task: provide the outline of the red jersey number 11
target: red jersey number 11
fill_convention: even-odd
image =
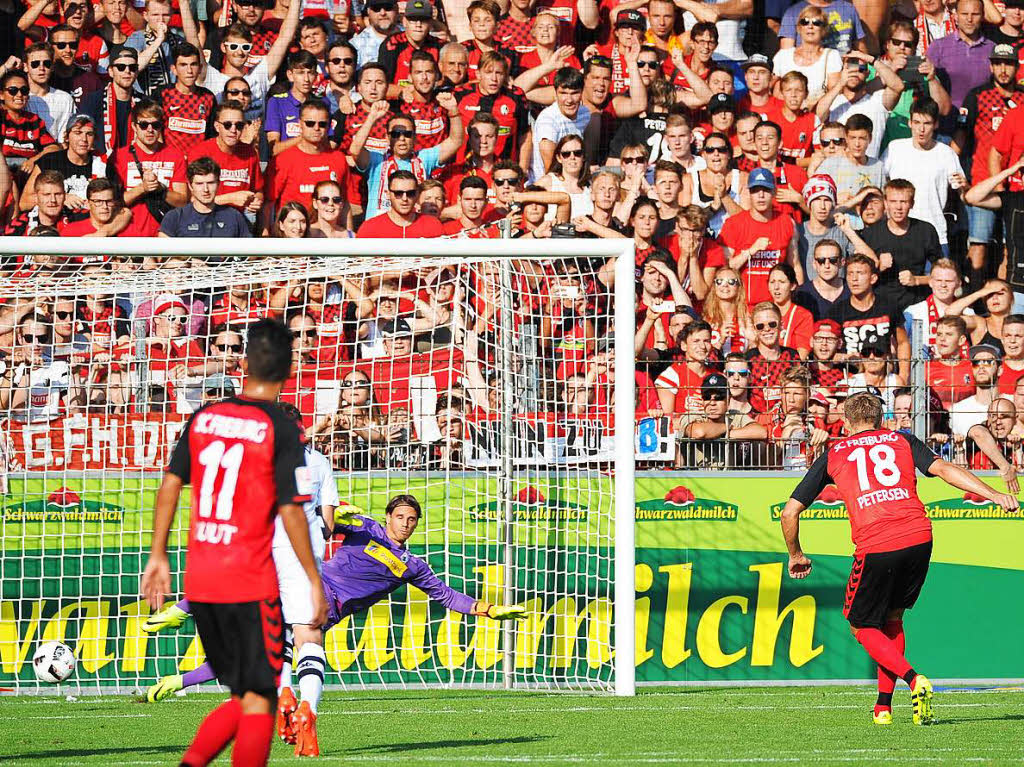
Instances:
[[[230,520],[233,512],[233,501],[244,453],[244,444],[237,443],[227,449],[223,441],[218,440],[210,443],[198,454],[198,460],[203,468],[198,509],[198,516],[208,520],[214,512],[214,492],[217,479],[223,469],[223,478],[217,495],[215,516],[217,520]],[[196,538],[207,543],[219,543],[230,544],[232,537],[238,528],[234,525],[209,522],[199,522],[196,531]]]

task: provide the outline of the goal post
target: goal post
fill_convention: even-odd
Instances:
[[[34,680],[30,660],[37,643],[55,638],[69,643],[79,658],[78,671],[60,691],[103,692],[143,690],[160,676],[196,668],[203,656],[190,621],[178,631],[149,636],[140,630],[148,610],[137,591],[152,523],[152,501],[168,451],[190,412],[212,397],[241,389],[237,358],[246,323],[262,316],[280,316],[297,332],[295,370],[281,397],[303,412],[311,445],[332,459],[340,498],[379,520],[389,496],[410,491],[424,504],[424,517],[409,546],[443,581],[476,599],[527,604],[528,618],[511,626],[447,611],[411,585],[330,630],[327,636],[328,684],[346,689],[423,686],[585,691],[634,695],[634,253],[632,240],[244,240],[0,238],[0,252],[9,265],[0,277],[0,342],[8,356],[0,375],[0,442],[5,488],[0,526],[0,685],[20,693],[57,691]],[[188,495],[184,494],[171,539],[174,588],[180,589],[188,522]]]

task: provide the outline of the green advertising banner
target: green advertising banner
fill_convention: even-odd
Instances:
[[[636,662],[638,683],[860,679],[873,678],[874,669],[850,634],[840,611],[852,553],[848,521],[841,503],[817,503],[805,513],[801,540],[815,567],[810,579],[794,582],[787,577],[778,513],[799,478],[769,475],[697,476],[658,472],[636,478]],[[147,686],[160,675],[193,668],[203,661],[190,621],[180,631],[151,636],[140,630],[149,609],[137,596],[158,476],[117,479],[13,480],[0,512],[0,687],[35,683],[29,661],[37,642],[56,638],[72,644],[79,658],[77,683],[115,687]],[[425,479],[397,487],[386,478],[346,479],[340,480],[342,498],[353,498],[378,517],[392,493],[410,491],[425,500],[426,517],[412,545],[458,590],[499,602],[509,577],[515,594],[529,595],[530,619],[518,626],[512,648],[519,680],[578,679],[604,685],[611,675],[612,526],[609,511],[611,480],[533,480],[513,507],[513,541],[507,552],[500,543],[504,508],[496,502],[495,482],[468,477],[445,483]],[[911,661],[934,678],[1024,679],[1024,664],[1017,650],[1024,619],[1015,605],[1024,589],[1024,521],[989,505],[966,501],[938,479],[918,483],[936,532],[933,560],[922,598],[906,620]],[[493,683],[500,679],[504,650],[500,628],[492,621],[447,614],[411,588],[328,632],[329,681],[350,684]],[[181,515],[172,542],[175,566],[181,567],[188,515]]]

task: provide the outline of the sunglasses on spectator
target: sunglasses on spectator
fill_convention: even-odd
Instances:
[[[22,332],[23,339],[29,343],[47,343],[49,340],[49,335],[45,333],[41,334],[37,334]]]
[[[588,61],[592,66],[611,67],[613,63],[611,57],[600,55],[593,55]]]
[[[728,155],[732,153],[729,147],[722,145],[717,145],[715,146],[705,146],[703,150],[706,153],[711,154],[715,154]]]
[[[821,143],[823,147],[832,146],[843,146],[847,143],[845,138],[831,138],[829,139],[821,139]]]
[[[766,323],[756,323],[755,326],[756,330],[761,331],[768,329],[775,329],[779,327],[779,321],[770,321]]]
[[[52,43],[53,47],[59,50],[63,50],[77,45],[76,41],[53,41]]]
[[[184,325],[188,320],[188,315],[182,314],[175,314],[173,315],[162,315],[162,318],[170,322],[178,322]]]
[[[221,121],[220,123],[225,130],[236,130],[241,131],[248,123],[244,121]]]
[[[889,43],[894,46],[909,49],[913,49],[915,45],[914,41],[910,39],[890,39]]]
[[[804,18],[799,20],[799,26],[812,26],[820,28],[826,27],[826,21],[819,19],[814,19]]]
[[[737,286],[740,284],[738,279],[734,278],[716,278],[714,281],[715,285],[720,286]]]
[[[638,156],[632,157],[624,157],[620,158],[620,164],[624,165],[635,164],[641,164],[646,162],[646,158]]]
[[[236,344],[214,344],[214,347],[223,351],[230,351],[236,353],[241,353],[243,350],[243,345],[240,343]]]
[[[389,3],[372,3],[367,6],[368,9],[376,12],[393,11],[397,10],[396,5],[393,3],[387,2]]]
[[[865,359],[885,359],[888,355],[886,352],[880,349],[866,349],[862,351],[862,357]]]
[[[29,93],[29,88],[26,84],[26,86],[8,86],[4,89],[9,95],[13,96],[18,95],[27,96]]]
[[[163,121],[157,120],[141,120],[136,123],[139,128],[146,130],[152,129],[153,130],[162,130],[164,126]]]
[[[32,69],[37,69],[41,67],[45,69],[49,69],[52,68],[53,62],[49,59],[38,59],[33,61],[29,62],[29,67]]]
[[[343,197],[339,196],[327,196],[326,195],[317,197],[318,202],[322,204],[327,204],[332,203],[336,205],[341,204]]]
[[[363,380],[357,381],[347,380],[340,383],[341,388],[353,388],[369,386],[371,381],[367,380]]]
[[[415,189],[403,189],[399,190],[395,189],[390,189],[389,192],[396,197],[401,198],[407,198],[411,199],[415,198],[417,194],[417,190]]]
[[[744,369],[740,370],[725,370],[726,375],[738,375],[742,377],[747,377],[751,374],[749,369]]]
[[[318,128],[323,129],[327,127],[329,123],[325,120],[303,120],[305,127],[310,128]]]
[[[712,402],[717,401],[719,402],[726,401],[727,397],[721,393],[710,393],[702,397],[703,401],[708,402]]]
[[[227,50],[233,52],[240,51],[247,54],[252,48],[252,43],[242,43],[226,42],[225,46]]]
[[[971,366],[975,367],[983,365],[990,365],[994,366],[998,364],[996,359],[978,359],[971,361]]]
[[[497,186],[514,186],[517,182],[517,177],[507,177],[505,178],[494,178],[494,184]]]
[[[645,68],[654,70],[658,69],[659,65],[658,60],[639,60],[637,63],[638,68],[643,69]]]
[[[242,7],[257,7],[261,5],[260,0],[235,0],[235,5]]]
[[[562,158],[581,158],[584,156],[584,152],[581,148],[577,150],[561,150],[558,155]]]
[[[138,64],[133,64],[115,63],[110,66],[115,70],[121,72],[138,72]]]
[[[293,331],[293,334],[297,337],[317,337],[317,330],[312,328],[306,328],[304,329],[298,329]]]
[[[390,138],[395,139],[405,138],[409,139],[415,137],[415,131],[411,129],[400,129],[396,128],[390,130],[389,133]]]
[[[66,320],[70,319],[73,315],[73,311],[55,311],[55,315],[57,319],[62,320]]]
[[[226,95],[233,96],[246,96],[248,97],[252,95],[250,89],[235,88],[231,88],[225,90]]]
[[[815,257],[814,260],[816,264],[821,265],[829,264],[830,265],[838,265],[841,261],[841,257],[838,256],[834,257]]]
[[[350,65],[355,63],[355,59],[351,57],[333,57],[329,59],[329,63],[336,65],[342,65],[340,64]]]

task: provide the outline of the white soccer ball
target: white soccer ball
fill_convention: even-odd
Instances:
[[[52,684],[56,684],[66,681],[73,673],[77,662],[72,650],[68,645],[55,641],[49,641],[39,645],[33,657],[33,669],[36,676],[40,681]]]

